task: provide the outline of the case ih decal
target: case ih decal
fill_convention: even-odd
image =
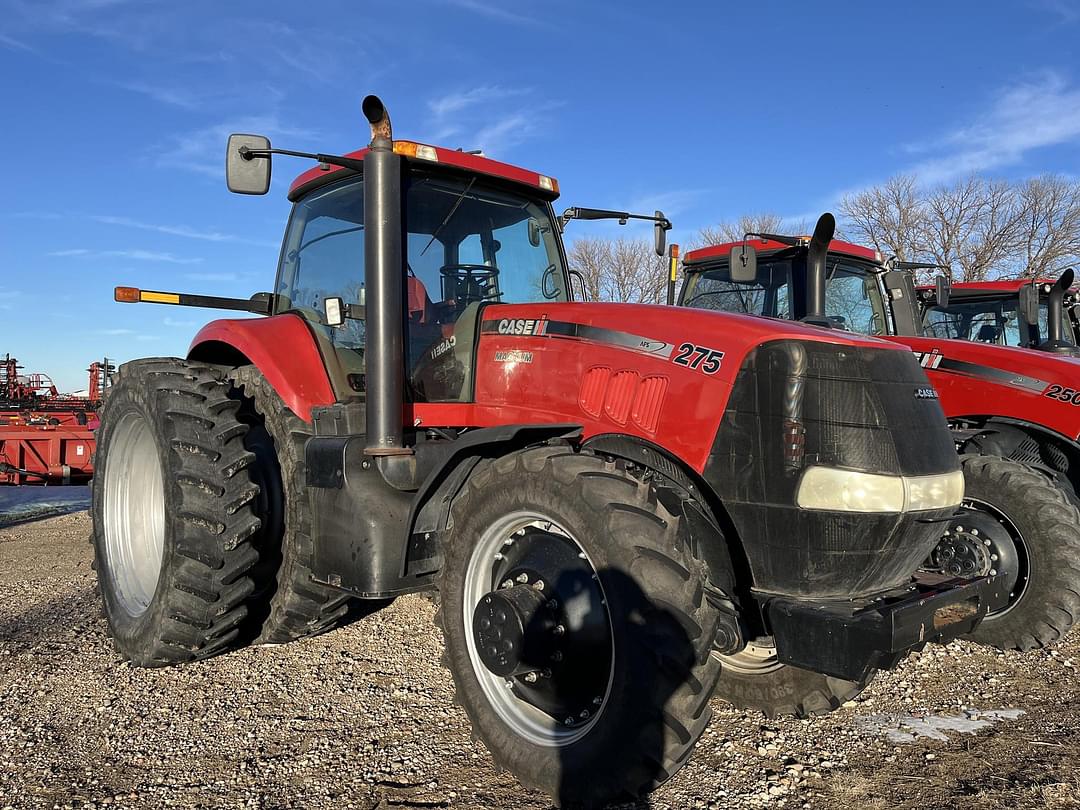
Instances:
[[[543,319],[508,319],[483,321],[482,334],[496,334],[510,336],[568,338],[608,344],[670,359],[675,347],[670,343],[620,331],[578,323],[548,320]]]
[[[979,364],[945,358],[938,348],[927,352],[914,352],[922,367],[930,371],[947,372],[982,378],[994,383],[1008,385],[1043,394],[1047,396],[1054,396],[1061,391],[1061,386],[1052,386],[1044,380]],[[1053,394],[1048,392],[1048,386],[1060,388]]]

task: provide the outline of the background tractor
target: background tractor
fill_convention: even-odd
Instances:
[[[271,154],[301,155],[321,163],[296,179],[274,288],[244,300],[118,287],[117,300],[246,310],[267,317],[213,321],[197,334],[186,358],[141,359],[122,366],[103,413],[93,507],[95,560],[109,624],[120,653],[139,665],[158,666],[203,658],[247,642],[285,642],[328,629],[364,605],[435,587],[456,696],[496,761],[559,802],[589,804],[641,795],[679,770],[706,726],[712,693],[769,711],[827,712],[926,640],[968,632],[1004,597],[994,577],[912,576],[961,502],[962,478],[944,418],[912,353],[862,336],[715,313],[571,301],[553,178],[471,154],[392,138],[389,117],[377,97],[362,104],[373,133],[368,148],[343,156],[280,151],[256,135],[230,137],[226,164],[229,189],[245,194],[269,191]]]
[[[999,648],[1031,649],[1059,639],[1080,616],[1080,515],[1076,493],[1080,480],[1080,368],[1062,337],[1061,296],[1071,283],[1071,271],[1048,290],[1050,335],[1037,342],[1056,347],[1054,352],[1008,347],[995,339],[988,344],[947,338],[942,323],[955,335],[960,321],[947,314],[952,306],[969,307],[967,293],[952,299],[946,308],[932,306],[929,297],[948,299],[949,286],[940,281],[935,293],[925,292],[926,330],[913,279],[915,265],[884,260],[876,251],[833,239],[824,264],[810,260],[811,239],[770,234],[747,234],[745,241],[708,247],[687,253],[679,304],[688,307],[804,320],[835,331],[880,336],[912,349],[934,385],[921,395],[941,402],[965,471],[964,509],[946,528],[926,568],[966,576],[993,575],[1003,579],[1011,595],[1007,604],[987,617],[971,638]],[[986,305],[985,325],[996,329],[1000,303]],[[1017,344],[1038,339],[1016,330]],[[982,295],[972,296],[972,307],[981,307]],[[1031,323],[1037,325],[1040,317],[1032,308]],[[916,444],[923,437],[913,434],[908,439]]]

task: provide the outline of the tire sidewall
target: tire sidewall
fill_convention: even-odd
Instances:
[[[138,659],[144,650],[153,649],[159,628],[164,624],[165,601],[160,597],[172,587],[175,546],[174,522],[167,517],[174,514],[178,498],[176,478],[171,469],[170,437],[166,432],[169,421],[161,409],[157,394],[145,384],[143,377],[131,375],[122,378],[111,388],[97,437],[96,479],[92,495],[92,516],[97,575],[109,626],[117,647],[132,658]],[[110,452],[113,430],[128,413],[136,413],[144,419],[154,439],[162,472],[165,516],[162,561],[154,594],[147,609],[138,616],[131,616],[123,607],[117,595],[118,589],[110,566],[105,531],[106,500],[109,496],[105,482],[111,462]]]
[[[643,743],[641,736],[658,718],[641,717],[642,707],[649,706],[661,677],[654,659],[642,654],[643,632],[627,620],[642,613],[641,597],[629,591],[622,577],[633,577],[612,539],[597,520],[597,510],[579,490],[561,485],[555,478],[518,468],[511,476],[501,476],[468,514],[456,513],[453,532],[478,539],[491,524],[509,512],[524,511],[539,513],[563,528],[586,553],[603,586],[614,638],[613,675],[602,713],[582,739],[561,747],[547,747],[525,740],[509,729],[491,706],[479,682],[468,653],[466,634],[471,632],[471,606],[466,614],[463,589],[466,569],[474,547],[465,543],[451,543],[449,555],[444,561],[441,595],[449,663],[456,678],[460,701],[470,712],[472,722],[486,743],[513,773],[530,776],[534,786],[565,800],[568,786],[589,783],[592,790],[603,796],[611,769],[632,761]],[[623,784],[624,780],[612,779],[611,784]],[[469,710],[481,705],[482,711]]]

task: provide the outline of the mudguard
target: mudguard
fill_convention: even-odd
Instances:
[[[287,313],[260,319],[223,319],[210,322],[197,333],[188,351],[188,359],[237,365],[247,363],[255,365],[290,409],[307,422],[312,422],[312,408],[332,405],[336,398],[324,362],[315,340],[303,319],[297,315]]]

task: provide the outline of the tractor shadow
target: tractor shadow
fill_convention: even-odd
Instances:
[[[668,607],[649,598],[633,578],[618,569],[602,568],[598,573],[606,604],[589,603],[589,612],[610,618],[615,643],[593,644],[588,651],[568,651],[567,658],[584,653],[603,660],[607,644],[615,672],[595,727],[582,739],[559,749],[556,806],[565,810],[592,810],[596,808],[652,808],[649,792],[669,778],[686,760],[682,728],[676,729],[671,718],[685,715],[687,707],[698,703],[692,696],[697,685],[697,653],[682,620]],[[582,686],[564,672],[551,679],[556,698],[569,704],[580,701]],[[555,588],[559,594],[574,593],[588,588],[578,575],[563,576]],[[613,803],[596,800],[601,796],[624,796]],[[586,623],[590,617],[579,612],[574,620]],[[535,661],[538,669],[550,662]],[[668,758],[675,753],[676,763]]]

